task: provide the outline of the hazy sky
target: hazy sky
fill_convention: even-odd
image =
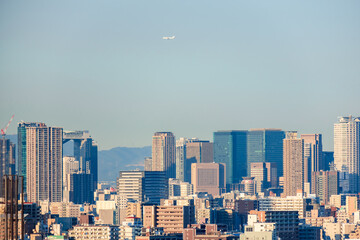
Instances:
[[[172,131],[178,137],[197,137],[212,140],[212,132],[218,130],[260,128],[267,127],[297,130],[301,133],[324,133],[324,149],[332,149],[333,125],[338,116],[351,114],[360,116],[360,0],[336,1],[291,1],[191,0],[161,0],[128,1],[114,0],[23,1],[1,0],[0,5],[0,125],[4,127],[13,113],[16,117],[8,132],[15,133],[17,121],[41,121],[50,126],[61,126],[68,130],[88,129],[103,150],[117,146],[142,146],[151,144],[152,134],[157,131]],[[176,36],[176,40],[162,40],[163,36]]]

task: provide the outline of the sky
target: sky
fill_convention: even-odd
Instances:
[[[49,126],[60,126],[67,130],[89,130],[101,149],[123,146],[133,147],[151,145],[152,134],[157,131],[172,131],[176,137],[195,137],[212,140],[214,130],[240,130],[254,128],[280,128],[284,130],[297,130],[301,133],[323,133],[324,150],[333,150],[333,126],[338,116],[349,115],[360,116],[360,0],[336,1],[326,0],[312,1],[267,0],[259,1],[227,0],[218,1],[206,0],[77,0],[49,1],[1,0],[0,8],[0,127],[5,126],[13,113],[16,117],[8,130],[9,134],[16,134],[16,123],[23,121],[43,121]],[[174,36],[175,40],[163,40],[162,36]]]

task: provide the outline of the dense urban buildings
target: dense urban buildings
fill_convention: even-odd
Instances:
[[[152,142],[152,171],[165,171],[167,178],[176,178],[176,173],[175,150],[175,138],[172,132],[156,132],[153,137]]]
[[[11,175],[15,174],[15,144],[11,143],[9,139],[2,138],[1,140],[0,138],[0,179],[2,179],[2,176],[7,175]]]
[[[214,131],[214,143],[196,138],[181,138],[176,141],[172,132],[156,132],[153,137],[152,156],[144,159],[144,171],[138,170],[120,171],[116,184],[109,182],[98,183],[97,168],[98,161],[97,146],[88,131],[64,131],[58,127],[48,127],[42,123],[20,123],[18,129],[20,146],[17,171],[21,173],[26,169],[28,201],[11,211],[21,217],[21,207],[24,207],[24,225],[18,233],[22,231],[31,239],[42,239],[44,235],[49,239],[98,239],[102,238],[117,239],[199,239],[262,239],[266,240],[283,239],[349,239],[360,236],[360,220],[359,197],[355,180],[359,179],[356,167],[359,148],[358,143],[358,118],[341,118],[334,128],[334,153],[323,150],[321,134],[301,134],[300,139],[295,131],[285,132],[279,129],[255,129],[240,131]],[[74,152],[63,157],[62,146],[71,140],[74,144]],[[0,195],[0,223],[5,224],[5,202]],[[5,152],[10,155],[14,153],[15,147],[6,139]],[[6,160],[1,169],[12,169],[11,160]],[[0,227],[0,236],[4,236],[6,227]],[[342,165],[339,171],[339,160]]]

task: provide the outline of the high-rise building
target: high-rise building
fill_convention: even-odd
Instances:
[[[360,118],[354,118],[351,116],[347,117],[340,117],[339,122],[334,124],[334,163],[336,170],[349,173],[349,191],[353,193],[357,193],[359,189],[360,160]]]
[[[194,139],[189,139],[187,143],[186,144],[186,158],[192,162],[201,163],[212,163],[213,161],[213,145],[210,141]]]
[[[176,141],[176,179],[178,179],[182,181],[190,182],[191,180],[191,169],[189,172],[188,169],[189,167],[186,158],[186,147],[187,139],[185,138],[181,138],[177,140]],[[190,165],[191,167],[191,162]]]
[[[215,196],[216,196],[222,193],[226,187],[226,175],[225,168],[226,168],[225,164],[217,163],[193,163],[191,167],[191,181],[194,186],[194,192],[206,192]]]
[[[3,139],[0,139],[0,179],[2,179],[2,176],[7,175],[14,175],[15,173],[15,144],[11,143],[9,139]]]
[[[145,157],[144,162],[144,171],[152,171],[152,158],[150,157]]]
[[[164,171],[167,178],[176,178],[175,145],[175,138],[172,132],[156,132],[153,137],[152,144],[152,171]]]
[[[44,123],[37,126],[26,127],[26,160],[27,198],[29,202],[37,202],[45,200],[49,200],[51,202],[57,202],[62,201],[62,185],[63,181],[62,176],[62,139],[63,129],[59,127],[47,127]]]
[[[339,194],[339,172],[335,171],[324,171],[320,171],[312,172],[312,183],[311,185],[312,189],[312,193],[317,195],[316,196],[320,199],[321,203],[327,204],[329,202],[330,198],[331,195],[335,195]]]
[[[268,162],[275,163],[277,167],[277,175],[282,177],[283,173],[283,140],[285,137],[285,132],[280,129],[251,129],[248,133],[247,140],[247,150],[248,174],[250,177],[250,164],[254,162]]]
[[[213,148],[214,152],[214,162],[219,163],[226,163],[226,184],[240,183],[243,177],[247,176],[247,131],[218,131],[214,133],[214,144]]]
[[[18,124],[18,142],[17,146],[18,154],[18,167],[17,171],[19,175],[24,177],[24,190],[25,194],[27,192],[26,188],[27,184],[27,163],[26,165],[27,159],[27,145],[26,128],[29,127],[36,127],[45,126],[45,124],[44,123],[32,122],[22,122]]]
[[[284,165],[283,163],[284,171],[284,192],[285,196],[295,196],[298,189],[304,190],[304,174],[303,170],[304,162],[304,139],[297,139],[297,132],[287,132],[286,137],[283,141],[283,157]]]
[[[323,157],[322,148],[322,135],[320,134],[302,134],[300,138],[304,140],[304,183],[309,183],[313,182],[311,180],[312,172],[316,172],[324,169]]]
[[[117,180],[117,190],[119,198],[119,203],[121,208],[127,208],[127,201],[131,200],[141,202],[147,201],[156,204],[160,204],[160,200],[168,198],[168,180],[166,177],[164,172],[158,171],[120,171],[120,174]]]
[[[182,181],[191,182],[191,163],[213,163],[213,145],[210,141],[200,140],[196,138],[189,139],[185,138],[181,138],[176,141],[176,178]]]
[[[253,177],[256,182],[256,191],[257,193],[262,192],[266,189],[272,187],[276,187],[277,185],[277,172],[276,163],[272,163],[268,162],[269,163],[261,162],[257,162],[255,163],[251,163],[250,167],[251,169],[251,177]]]
[[[323,170],[325,171],[334,170],[334,152],[332,151],[323,151],[323,158],[324,168]]]
[[[74,154],[75,160],[79,162],[79,170],[81,173],[88,174],[92,175],[91,180],[90,186],[93,192],[97,189],[98,175],[98,148],[97,144],[90,135],[89,131],[85,130],[86,131],[67,131],[63,133],[63,145],[69,141],[73,141],[74,145]]]
[[[63,201],[67,202],[70,201],[69,196],[69,192],[72,187],[71,188],[70,176],[71,174],[75,174],[79,172],[79,162],[75,160],[75,157],[70,157],[66,156],[68,157],[63,157]]]
[[[69,174],[68,184],[69,188],[69,195],[68,193],[69,198],[68,201],[77,204],[83,204],[85,203],[94,204],[94,193],[91,184],[90,184],[93,180],[93,175],[80,172],[77,173]]]

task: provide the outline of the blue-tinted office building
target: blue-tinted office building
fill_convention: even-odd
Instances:
[[[219,163],[226,163],[226,183],[228,184],[239,183],[242,179],[242,177],[247,177],[247,131],[240,130],[234,131],[220,131],[214,132],[214,143],[213,147],[214,155],[214,162]]]
[[[247,173],[250,177],[250,164],[254,162],[267,162],[276,163],[277,169],[277,176],[283,176],[283,140],[285,137],[285,132],[280,129],[252,129],[248,131],[247,142]]]

